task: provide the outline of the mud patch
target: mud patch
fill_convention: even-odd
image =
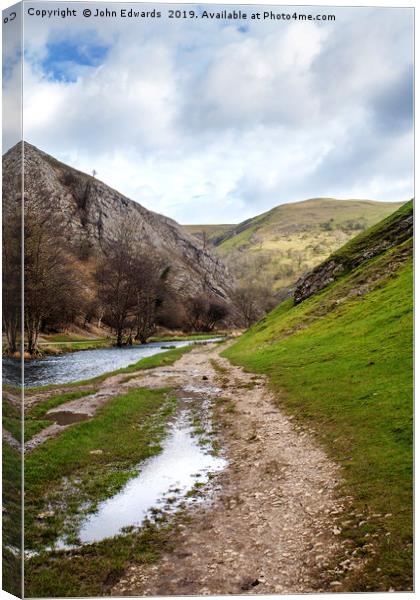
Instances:
[[[55,412],[47,413],[45,416],[46,419],[54,421],[57,424],[61,426],[65,426],[84,421],[90,418],[91,415],[83,413],[67,411],[57,411]]]

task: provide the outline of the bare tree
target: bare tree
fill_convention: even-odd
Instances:
[[[120,348],[123,344],[123,336],[126,328],[133,325],[132,314],[136,304],[136,290],[134,274],[136,266],[135,247],[135,233],[133,225],[123,220],[118,227],[115,239],[108,242],[104,249],[105,254],[95,273],[96,280],[98,284],[98,298],[104,309],[103,322],[110,326],[115,333],[117,339],[116,343]]]
[[[213,330],[217,324],[224,320],[228,315],[229,311],[225,303],[214,296],[214,295],[200,294],[190,298],[187,303],[186,312],[186,323],[189,328],[195,331],[201,331],[208,332]]]
[[[47,206],[39,199],[25,198],[24,209],[24,287],[25,291],[24,322],[27,341],[27,349],[30,354],[36,353],[39,333],[44,323],[51,319],[66,321],[76,312],[82,301],[81,274],[75,267],[65,240],[65,229],[61,214],[55,210],[54,197]]]
[[[234,291],[232,298],[233,302],[242,325],[249,327],[275,306],[276,302],[270,288],[256,285],[243,285],[237,287]]]
[[[163,268],[161,262],[158,257],[143,250],[137,257],[135,271],[133,275],[135,279],[136,295],[135,315],[136,319],[136,332],[135,339],[142,343],[146,343],[148,338],[156,331],[156,325],[157,311],[159,307],[164,301],[166,293],[166,282],[169,271],[167,268]]]
[[[2,241],[3,255],[3,267],[2,271],[3,293],[3,327],[7,340],[7,351],[14,354],[17,350],[18,338],[21,326],[21,294],[22,258],[21,254],[22,246],[22,235],[21,218],[22,214],[19,194],[15,199],[4,196],[3,201]]]

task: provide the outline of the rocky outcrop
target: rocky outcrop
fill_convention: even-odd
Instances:
[[[173,286],[182,295],[186,296],[205,291],[212,292],[222,299],[229,299],[229,277],[223,262],[200,245],[200,241],[186,233],[175,221],[146,209],[95,178],[70,167],[58,161],[29,143],[24,143],[24,156],[25,194],[28,199],[34,198],[50,205],[53,204],[65,219],[67,236],[73,247],[82,251],[100,253],[115,234],[117,226],[124,218],[139,223],[138,232],[138,239],[145,247],[153,249],[167,264]],[[7,176],[4,180],[6,184],[5,196],[15,194],[16,188],[7,190],[7,181],[14,182],[21,169],[20,151],[21,145],[16,145],[3,156],[3,173]]]
[[[341,275],[350,271],[366,261],[378,256],[387,250],[402,243],[413,236],[413,204],[411,200],[390,216],[365,232],[359,235],[298,281],[294,293],[294,300],[295,304],[299,303],[320,291],[334,281]]]

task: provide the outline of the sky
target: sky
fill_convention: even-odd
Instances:
[[[360,198],[387,201],[408,200],[413,194],[413,10],[400,8],[299,7],[299,13],[334,13],[337,20],[320,22],[183,19],[167,19],[168,5],[161,6],[162,18],[85,18],[81,12],[86,6],[96,11],[95,3],[64,4],[78,11],[74,18],[24,16],[24,139],[55,157],[85,172],[96,171],[98,178],[147,208],[186,223],[236,223],[281,204],[316,197]],[[15,48],[10,42],[4,57],[4,106],[15,107],[20,67]],[[105,3],[109,9],[152,10],[153,6]],[[17,142],[16,131],[5,126],[3,150]],[[35,3],[37,9],[63,8],[64,3]],[[263,12],[264,7],[247,5],[246,13]],[[209,6],[185,5],[199,14]],[[294,12],[297,8],[281,6],[281,13]]]

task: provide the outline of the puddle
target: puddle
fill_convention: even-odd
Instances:
[[[51,420],[57,423],[58,425],[63,426],[87,420],[91,416],[84,413],[68,411],[57,411],[55,412],[48,413],[44,416],[49,420]]]
[[[158,508],[173,512],[185,501],[192,501],[193,497],[186,497],[186,494],[196,486],[200,486],[209,481],[209,474],[219,472],[228,464],[225,458],[211,454],[210,443],[203,444],[194,432],[194,428],[191,422],[191,413],[187,405],[197,398],[182,398],[182,406],[176,418],[169,426],[168,434],[162,444],[162,452],[142,463],[140,473],[128,482],[122,490],[113,497],[99,504],[97,512],[91,515],[83,522],[78,534],[81,544],[89,544],[120,534],[124,528],[141,526],[146,518],[152,519]],[[70,548],[62,538],[55,546],[56,549]],[[200,399],[201,411],[207,411],[208,403]],[[202,501],[197,497],[194,501]]]

